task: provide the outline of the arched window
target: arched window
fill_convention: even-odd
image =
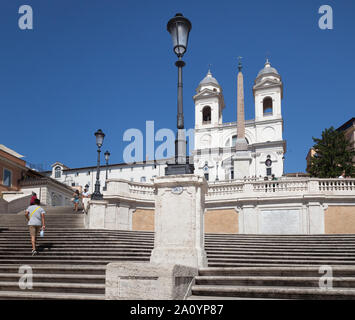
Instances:
[[[264,97],[263,104],[263,115],[265,116],[272,115],[273,113],[273,102],[271,97],[266,97],[265,99]]]
[[[145,183],[146,182],[146,178],[147,177],[143,176],[140,178],[140,182]]]
[[[203,120],[203,124],[210,124],[211,122],[211,108],[208,106],[207,106],[203,108],[202,113]]]
[[[237,136],[238,135],[234,135],[233,137],[232,135],[232,147],[236,146]],[[248,145],[249,143],[249,142],[247,138],[245,138],[247,142]]]
[[[61,178],[61,167],[57,166],[55,169],[55,178]]]

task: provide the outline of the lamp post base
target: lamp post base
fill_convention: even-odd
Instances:
[[[95,189],[92,195],[91,194],[91,199],[94,200],[103,200],[103,195],[100,191],[100,182],[98,179],[95,184]]]
[[[167,166],[165,169],[165,174],[166,176],[170,175],[174,175],[193,174],[194,172],[194,165],[192,164],[167,164]]]
[[[103,195],[99,192],[95,192],[91,195],[91,199],[94,200],[103,200]]]

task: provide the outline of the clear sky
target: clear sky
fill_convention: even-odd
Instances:
[[[236,86],[237,56],[243,56],[245,84],[246,119],[254,118],[252,86],[258,71],[263,68],[266,54],[270,55],[272,66],[278,70],[284,83],[284,96],[282,108],[284,123],[284,137],[287,141],[286,172],[304,171],[306,166],[305,157],[313,143],[312,136],[319,136],[325,127],[338,127],[355,115],[354,95],[355,91],[355,0],[304,0],[294,1],[278,0],[220,1],[200,0],[157,0],[151,1],[86,0],[0,0],[0,97],[1,113],[0,142],[26,156],[25,161],[46,167],[58,160],[71,168],[96,164],[95,131],[100,127],[106,134],[103,149],[111,152],[111,163],[122,162],[123,149],[128,143],[122,141],[124,130],[131,128],[145,129],[145,120],[155,120],[155,129],[176,127],[176,82],[177,74],[170,36],[166,30],[166,22],[179,11],[192,21],[188,51],[184,58],[187,64],[184,70],[184,98],[185,126],[190,129],[194,124],[194,106],[192,97],[199,82],[207,73],[208,65],[212,63],[212,72],[223,88],[226,105],[223,117],[225,122],[236,120]],[[22,31],[18,28],[19,6],[30,4],[34,12],[34,29]],[[325,4],[331,5],[334,12],[334,30],[322,30],[318,27],[319,7]]]

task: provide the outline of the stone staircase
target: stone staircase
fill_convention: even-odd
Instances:
[[[96,300],[105,298],[105,272],[107,263],[115,261],[149,261],[151,251],[153,247],[153,233],[97,230],[84,230],[84,216],[80,213],[74,213],[71,208],[57,208],[47,208],[45,238],[38,238],[39,252],[37,256],[32,257],[29,233],[23,213],[16,215],[12,214],[0,215],[0,299],[69,299]],[[33,276],[33,290],[21,290],[19,286],[19,279],[23,275],[19,273],[19,267],[26,265],[32,266]]]
[[[192,287],[192,294],[188,299],[355,299],[355,235],[320,235],[306,236],[230,235],[206,234],[206,245],[209,267],[201,270]],[[23,214],[12,214],[0,215],[0,299],[105,299],[105,270],[107,263],[115,261],[149,261],[154,239],[153,232],[84,230],[83,213],[73,213],[71,208],[58,208],[47,208],[46,229],[45,238],[39,238],[39,255],[32,258],[29,234]],[[23,290],[19,289],[19,268],[24,265],[32,266],[33,273],[33,290]],[[333,289],[319,289],[320,266],[332,266],[333,274]]]
[[[188,299],[355,299],[355,235],[314,235],[310,236],[302,235],[287,236],[259,235],[225,235],[207,234],[206,239],[206,249],[208,256],[209,268],[199,270],[199,275],[195,280],[195,284],[192,288],[192,295]],[[320,266],[331,266],[333,278],[333,289],[320,288],[320,279],[325,273],[320,271]]]

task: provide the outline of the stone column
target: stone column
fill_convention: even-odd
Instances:
[[[151,257],[151,263],[160,264],[177,264],[197,268],[207,267],[207,260],[204,248],[204,211],[205,195],[207,192],[207,183],[205,179],[196,175],[185,175],[173,176],[168,176],[158,177],[154,179],[154,185],[156,189],[155,212],[155,242]]]

